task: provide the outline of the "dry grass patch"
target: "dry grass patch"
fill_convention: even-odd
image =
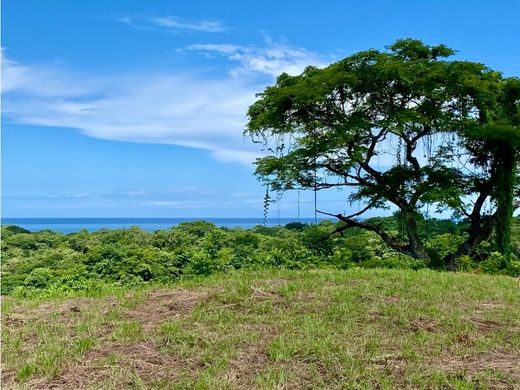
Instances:
[[[183,289],[179,289],[174,291],[166,291],[164,290],[147,293],[142,303],[131,309],[126,311],[125,316],[135,321],[140,322],[145,329],[148,330],[165,321],[177,319],[191,311],[198,304],[206,301],[210,295],[207,291],[195,291]]]
[[[520,385],[520,350],[507,352],[499,350],[492,350],[479,354],[461,357],[455,357],[447,356],[439,361],[435,361],[431,363],[435,368],[443,371],[448,375],[455,377],[463,377],[475,380],[476,383],[481,383],[482,389],[486,386],[493,389],[518,389]]]

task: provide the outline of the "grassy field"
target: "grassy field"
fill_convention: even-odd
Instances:
[[[57,298],[33,301],[4,298],[2,304],[2,388],[39,389],[57,388],[70,389],[336,389],[431,389],[520,388],[520,280],[508,277],[425,271],[351,269],[346,271],[278,271],[244,272],[181,283],[170,288],[107,292],[97,297]]]

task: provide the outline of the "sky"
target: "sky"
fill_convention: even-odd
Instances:
[[[431,45],[443,43],[457,50],[456,58],[481,62],[509,76],[520,76],[520,0],[403,1],[232,1],[96,0],[82,1],[2,0],[2,131],[1,135],[2,217],[262,217],[265,190],[253,175],[255,158],[262,155],[258,147],[243,135],[247,109],[256,96],[281,73],[298,74],[308,65],[325,66],[355,52],[372,48],[381,49],[400,38],[418,38]],[[346,203],[347,193],[336,190],[318,194],[318,208],[333,212],[356,212],[361,205]],[[286,193],[270,210],[271,217],[296,217],[298,208],[297,193]],[[312,193],[300,193],[301,217],[310,217],[314,214]]]

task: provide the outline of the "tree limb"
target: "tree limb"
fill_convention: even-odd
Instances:
[[[341,214],[334,214],[318,210],[316,210],[318,213],[334,217],[341,221],[345,223],[345,226],[339,228],[340,230],[336,232],[341,232],[349,228],[359,228],[376,233],[381,239],[393,249],[398,252],[405,254],[412,257],[416,257],[414,253],[410,249],[409,245],[404,243],[398,239],[392,236],[386,232],[379,226],[373,225],[366,223],[361,222],[351,218],[360,215],[364,212],[368,210],[368,206],[360,212],[353,214],[350,216],[345,216]]]

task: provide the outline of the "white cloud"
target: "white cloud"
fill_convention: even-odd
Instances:
[[[108,192],[58,192],[23,195],[15,194],[3,194],[3,198],[8,199],[20,199],[39,200],[52,199],[68,200],[85,199],[111,199],[121,201],[135,200],[152,201],[160,201],[165,200],[170,201],[174,199],[179,202],[199,198],[205,199],[209,197],[214,197],[220,195],[219,189],[211,187],[189,186],[171,186],[173,187],[161,188],[143,189],[141,188]]]
[[[187,47],[188,50],[204,51],[209,52],[216,52],[222,54],[234,54],[239,51],[244,49],[242,46],[228,43],[224,43],[222,44],[194,44]]]
[[[186,22],[182,21],[177,18],[169,16],[163,17],[151,17],[147,19],[152,23],[156,25],[162,27],[177,29],[184,29],[197,31],[210,32],[222,32],[226,30],[225,26],[221,23],[217,21],[209,21],[205,20],[193,22]]]
[[[172,16],[138,16],[132,17],[126,16],[115,19],[116,21],[135,28],[149,30],[157,28],[170,31],[179,31],[183,30],[208,33],[217,33],[226,31],[225,25],[219,21],[211,20],[188,21]]]
[[[97,80],[90,78],[87,83],[83,79],[83,75],[76,74],[46,67],[31,66],[31,67],[23,65],[6,57],[3,47],[0,53],[0,59],[2,67],[2,78],[1,89],[2,93],[14,92],[47,97],[74,96],[86,95],[96,88]]]
[[[242,133],[245,127],[247,106],[254,100],[254,95],[262,86],[249,84],[236,79],[195,79],[189,76],[180,76],[164,74],[148,75],[136,75],[130,78],[112,78],[100,79],[96,87],[82,94],[74,91],[45,95],[40,92],[44,85],[51,85],[53,89],[60,89],[53,83],[60,83],[60,79],[49,73],[47,78],[36,78],[28,71],[26,77],[14,79],[11,64],[4,62],[4,88],[3,114],[6,119],[16,123],[45,126],[75,128],[92,137],[122,141],[169,144],[210,150],[219,160],[249,163],[254,160],[255,145],[244,141]],[[37,79],[42,82],[39,86],[33,83]]]
[[[268,42],[267,46],[241,46],[228,43],[220,44],[215,44],[201,43],[188,46],[186,50],[199,51],[205,53],[212,53],[225,56],[231,61],[238,62],[239,66],[233,69],[230,74],[237,77],[253,73],[262,73],[276,77],[284,72],[293,75],[301,73],[307,65],[322,66],[326,64],[319,55],[315,53],[302,48],[296,48],[288,45],[278,44]]]
[[[110,75],[102,77],[89,76],[51,67],[39,67],[23,65],[2,56],[3,89],[4,97],[2,110],[5,119],[15,123],[79,129],[87,135],[103,139],[132,142],[169,144],[202,149],[210,151],[213,157],[222,161],[233,161],[250,164],[259,156],[259,147],[243,137],[246,121],[247,108],[255,100],[255,94],[273,81],[272,77],[284,71],[299,73],[308,64],[317,62],[315,55],[302,49],[271,45],[267,47],[243,47],[231,44],[192,45],[189,50],[214,51],[240,64],[232,72],[232,77],[208,78],[200,75],[163,73],[159,74],[148,74]],[[268,79],[256,76],[268,74]]]

